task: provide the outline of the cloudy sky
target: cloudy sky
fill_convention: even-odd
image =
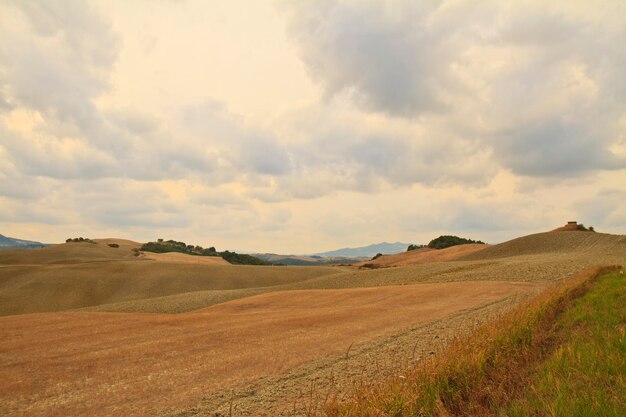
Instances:
[[[223,1],[0,0],[0,234],[53,243],[74,236],[130,238],[141,241],[168,238],[224,249],[302,253],[387,241],[425,243],[440,234],[452,233],[495,243],[524,234],[551,229],[573,219],[611,233],[626,233],[626,4],[623,0],[493,1],[462,0],[316,1],[235,0]]]

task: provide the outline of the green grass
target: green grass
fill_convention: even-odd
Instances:
[[[566,338],[548,359],[542,363],[526,392],[501,410],[500,415],[512,417],[541,415],[570,417],[579,416],[626,416],[626,288],[624,276],[615,272],[603,277],[598,284],[579,300],[558,319],[557,326]]]
[[[347,398],[333,398],[326,404],[325,413],[331,416],[529,416],[559,415],[568,416],[624,416],[624,352],[624,279],[614,273],[598,279],[616,267],[595,267],[569,279],[501,318],[480,329],[469,338],[457,341],[443,355],[417,368],[399,371],[398,376],[382,382],[369,384],[364,380]]]

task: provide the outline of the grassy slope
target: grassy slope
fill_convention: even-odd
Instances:
[[[624,282],[622,277],[610,277],[573,307],[574,301],[591,288],[599,275],[605,273],[608,269],[595,268],[554,287],[528,305],[518,308],[503,318],[484,327],[469,339],[457,341],[444,355],[418,369],[408,370],[400,376],[376,385],[361,385],[352,396],[340,402],[336,399],[328,404],[326,414],[333,416],[410,416],[548,415],[573,396],[580,396],[580,405],[573,400],[564,414],[557,413],[553,415],[610,415],[610,409],[619,412],[624,404],[621,395],[626,388],[623,377],[624,333],[619,334],[619,326],[624,324]],[[571,374],[577,374],[570,386],[567,381]],[[612,337],[606,338],[607,331],[614,333]],[[600,408],[602,413],[594,414]]]
[[[522,395],[500,410],[499,414],[511,417],[538,415],[561,416],[622,416],[626,414],[626,315],[626,283],[623,275],[615,272],[600,281],[598,285],[582,298],[558,320],[557,326],[565,339],[552,355],[540,366],[526,391]]]

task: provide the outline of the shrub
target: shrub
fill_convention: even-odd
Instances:
[[[119,248],[119,244],[115,243],[108,243],[108,246],[114,248]]]

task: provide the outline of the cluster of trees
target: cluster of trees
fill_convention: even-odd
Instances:
[[[407,252],[410,251],[427,247],[427,245],[417,244],[410,244],[407,249]]]
[[[157,242],[149,242],[141,246],[140,250],[157,253],[178,252],[192,255],[205,256],[218,256],[216,249],[214,247],[206,248],[196,245],[188,245],[184,242],[182,242],[171,240],[164,241],[163,239],[158,239]]]
[[[586,227],[582,224],[578,224],[577,226],[577,230],[582,231],[588,231],[595,232],[595,230],[593,226]]]
[[[66,243],[75,243],[82,242],[95,244],[98,243],[88,238],[79,237],[77,238],[70,238],[66,239]]]
[[[246,254],[239,254],[235,252],[225,251],[223,252],[219,252],[219,256],[220,256],[228,262],[232,264],[253,265],[272,265],[272,264],[256,257]]]
[[[481,241],[477,241],[470,239],[462,238],[457,236],[447,235],[442,235],[437,238],[430,241],[428,245],[429,248],[438,249],[442,249],[458,245],[467,244],[485,244]]]
[[[197,245],[190,245],[180,241],[159,239],[155,242],[149,242],[141,246],[138,250],[147,252],[160,253],[176,252],[198,256],[220,256],[228,262],[232,264],[259,265],[271,265],[271,264],[253,256],[245,254],[239,254],[235,252],[226,251],[222,252],[218,252],[215,247],[204,248]]]

